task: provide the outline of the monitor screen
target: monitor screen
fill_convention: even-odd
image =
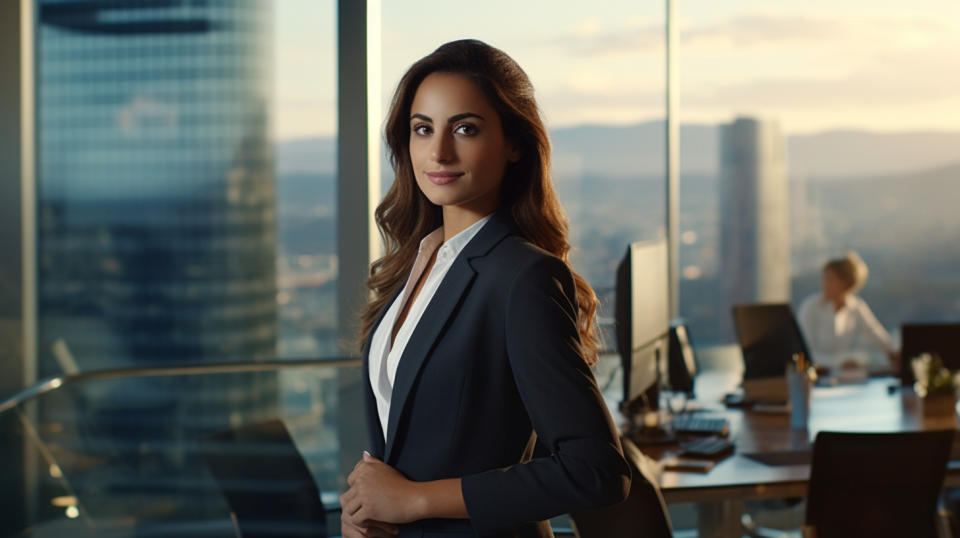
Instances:
[[[734,305],[733,310],[734,321],[738,342],[742,351],[744,362],[744,379],[783,377],[786,365],[791,361],[794,354],[803,353],[810,361],[814,360],[807,347],[791,308],[788,304],[773,303],[771,304],[752,304]]]
[[[628,403],[647,395],[646,405],[656,408],[656,390],[660,369],[664,368],[667,339],[670,327],[669,307],[668,253],[666,240],[632,243],[618,267],[615,311],[617,344],[624,370],[624,400]]]

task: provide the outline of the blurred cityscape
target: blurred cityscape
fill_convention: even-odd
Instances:
[[[789,255],[778,259],[789,275],[787,297],[796,307],[804,297],[819,290],[821,266],[828,259],[856,249],[870,267],[870,279],[861,293],[885,327],[895,334],[901,322],[949,320],[960,318],[960,250],[952,248],[954,231],[960,228],[960,155],[960,133],[879,133],[836,131],[785,137],[786,161]],[[655,121],[631,126],[588,126],[553,130],[554,180],[571,222],[574,266],[597,288],[605,302],[601,321],[611,319],[613,272],[629,242],[664,236],[663,123]],[[278,238],[282,356],[317,353],[332,346],[335,279],[335,185],[333,161],[320,161],[316,155],[332,155],[333,139],[319,138],[281,142],[278,151]],[[730,298],[724,296],[722,282],[720,125],[684,125],[681,130],[681,311],[698,346],[733,342],[729,317]]]
[[[344,354],[337,341],[336,137],[277,139],[275,131],[273,2],[241,0],[228,4],[201,2],[112,2],[40,0],[37,4],[37,113],[38,375],[45,376],[117,367],[338,357]],[[960,132],[907,132],[829,131],[796,135],[775,117],[730,117],[723,123],[682,125],[680,152],[680,310],[696,346],[732,343],[730,307],[734,302],[790,300],[794,305],[819,290],[820,268],[828,258],[856,249],[870,266],[871,278],[861,293],[892,334],[905,321],[960,320],[960,249],[954,248],[960,223]],[[365,436],[359,408],[344,409],[357,393],[357,372],[333,367],[231,374],[135,378],[77,384],[51,394],[30,411],[44,449],[38,491],[81,500],[92,518],[225,519],[224,505],[202,462],[203,441],[211,432],[281,415],[326,497],[334,505],[346,471],[340,453],[343,438]],[[613,274],[630,242],[666,236],[663,120],[626,125],[585,125],[552,129],[554,182],[570,219],[573,266],[599,291],[601,325],[612,343]],[[384,161],[382,181],[388,187],[393,177]],[[52,513],[63,506],[40,503]]]

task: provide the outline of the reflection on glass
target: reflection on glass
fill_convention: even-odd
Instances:
[[[336,506],[343,483],[339,467],[341,445],[338,424],[350,421],[356,410],[339,408],[340,375],[357,378],[356,367],[299,367],[263,372],[244,372],[74,381],[0,415],[3,442],[23,447],[27,483],[23,486],[36,508],[25,512],[24,526],[11,527],[0,517],[0,536],[29,527],[33,536],[86,536],[85,529],[93,536],[233,536],[228,507],[205,462],[204,449],[210,435],[233,427],[276,418],[282,420],[306,463],[326,505]],[[255,444],[237,444],[234,448],[269,467],[271,455]],[[274,380],[278,375],[295,381],[277,398]],[[266,492],[277,485],[257,483],[250,486]],[[4,495],[12,494],[14,484],[4,482]],[[159,400],[157,388],[164,388],[170,396]],[[130,397],[140,392],[150,396],[140,400]],[[79,528],[63,521],[76,519]]]
[[[166,365],[176,362],[255,361],[275,356],[277,346],[276,217],[273,134],[272,2],[248,0],[223,5],[204,2],[106,2],[40,0],[37,4],[38,256],[39,377],[108,368]],[[266,371],[241,378],[192,377],[131,379],[124,383],[91,384],[89,391],[63,390],[39,402],[30,415],[51,461],[80,503],[57,508],[68,518],[122,526],[123,519],[175,513],[206,514],[212,502],[191,476],[177,476],[176,470],[192,460],[196,434],[275,414],[280,398],[278,374]]]
[[[242,360],[274,356],[277,341],[274,172],[271,137],[271,3],[245,0],[225,8],[205,3],[111,3],[40,0],[38,7],[38,121],[39,143],[38,217],[40,376],[58,374],[75,365],[81,370],[177,361]],[[51,351],[56,343],[70,355]]]
[[[680,22],[681,192],[681,268],[680,311],[699,346],[734,342],[729,306],[738,301],[790,301],[796,310],[803,299],[819,291],[823,263],[850,250],[858,251],[870,268],[871,277],[860,294],[896,341],[899,325],[909,321],[953,321],[960,318],[960,282],[956,277],[960,257],[954,245],[960,221],[955,202],[960,196],[960,119],[959,77],[941,68],[960,52],[960,5],[953,1],[925,0],[913,4],[891,3],[878,10],[876,4],[857,0],[839,6],[805,2],[783,4],[775,13],[745,1],[676,4]],[[746,160],[768,171],[739,169],[743,183],[733,182],[734,157],[756,156]],[[772,171],[779,148],[784,148],[783,171]],[[880,367],[887,360],[879,353],[870,360]],[[779,125],[779,136],[769,131],[773,123]],[[732,284],[746,288],[730,293]]]

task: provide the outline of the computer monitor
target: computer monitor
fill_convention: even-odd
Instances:
[[[802,353],[810,360],[815,360],[811,355],[789,304],[780,303],[748,304],[735,305],[732,309],[737,338],[742,351],[744,363],[744,379],[783,378],[786,366],[795,354]]]
[[[901,366],[900,375],[903,385],[913,384],[915,380],[911,369],[910,360],[924,353],[933,353],[938,354],[947,370],[955,371],[960,369],[960,323],[904,323],[901,328],[901,337],[902,341],[901,352]]]
[[[631,243],[617,270],[615,308],[615,316],[617,347],[623,367],[624,393],[623,409],[637,410],[638,405],[651,409],[658,409],[658,385],[661,369],[665,367],[665,357],[670,326],[669,309],[668,253],[666,240]]]

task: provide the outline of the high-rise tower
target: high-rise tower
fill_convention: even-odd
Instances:
[[[255,0],[222,3],[178,0],[123,2],[43,0],[38,4],[38,263],[41,375],[60,372],[50,349],[60,339],[82,369],[168,363],[174,361],[247,360],[273,356],[276,346],[275,218],[273,147],[270,130],[272,83],[272,23],[270,2]]]
[[[787,302],[790,298],[791,269],[790,258],[787,161],[785,140],[776,122],[749,118],[737,118],[734,122],[721,126],[720,141],[721,277],[728,307],[733,304],[755,302]]]

